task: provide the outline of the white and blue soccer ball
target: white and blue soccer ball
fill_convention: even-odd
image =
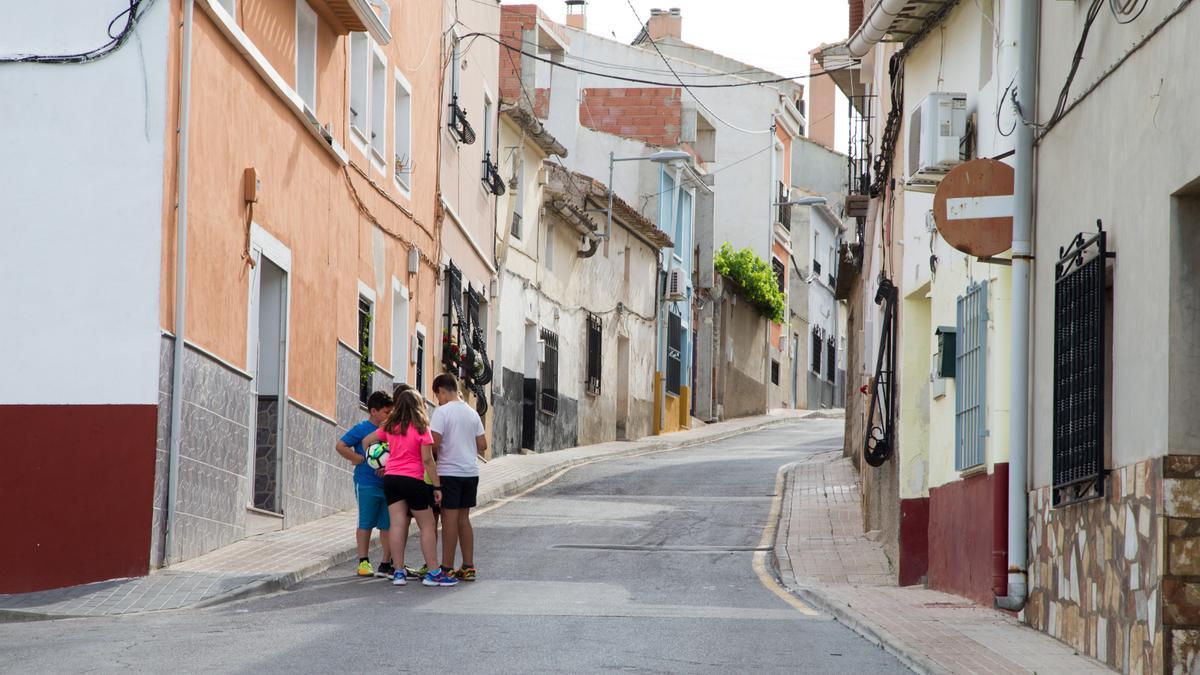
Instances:
[[[369,446],[366,451],[366,463],[373,469],[385,468],[389,455],[389,450],[386,441]]]

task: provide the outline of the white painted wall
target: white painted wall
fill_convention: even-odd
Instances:
[[[175,142],[165,131],[168,2],[154,2],[143,17],[136,36],[104,60],[84,65],[3,64],[0,69],[0,117],[6,130],[0,141],[0,183],[3,201],[0,218],[0,312],[0,404],[158,404],[159,304],[164,144]],[[0,53],[75,53],[105,44],[109,21],[129,5],[123,0],[77,0],[67,3],[23,3],[20,12],[9,12],[0,25]]]

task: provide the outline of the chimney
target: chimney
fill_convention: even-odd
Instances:
[[[681,30],[682,20],[680,8],[672,8],[665,10],[656,8],[651,10],[651,15],[647,25],[647,31],[650,38],[655,41],[667,38],[673,38],[681,41]]]
[[[586,10],[586,0],[566,0],[567,11],[566,18],[566,26],[582,31],[586,31],[587,27]]]
[[[808,82],[808,109],[806,115],[808,126],[808,138],[832,150],[835,144],[835,84],[829,75],[811,76]],[[810,73],[819,73],[823,70],[815,57],[820,48],[811,51]]]

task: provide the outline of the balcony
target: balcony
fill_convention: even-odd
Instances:
[[[310,5],[334,30],[335,34],[344,35],[354,32],[368,32],[377,43],[383,45],[390,43],[391,39],[388,24],[390,20],[390,7],[382,0],[310,0]],[[372,5],[378,6],[381,13],[377,14]]]

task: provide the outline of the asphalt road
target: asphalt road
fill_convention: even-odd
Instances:
[[[907,672],[897,660],[825,616],[804,613],[775,595],[755,574],[752,563],[770,513],[778,468],[811,452],[840,446],[840,422],[812,420],[766,430],[702,447],[597,463],[572,470],[553,482],[480,515],[476,521],[478,581],[453,588],[394,587],[384,580],[358,579],[349,564],[279,593],[214,608],[101,619],[80,619],[0,625],[0,670],[7,672],[153,671],[322,672],[402,671],[472,673],[593,672]]]

